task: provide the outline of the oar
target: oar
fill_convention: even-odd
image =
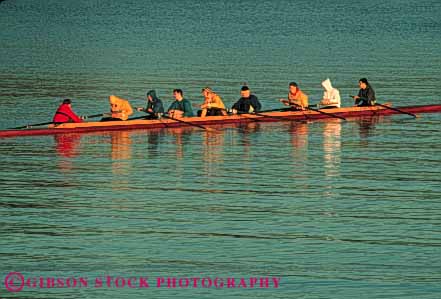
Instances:
[[[308,110],[314,111],[331,117],[332,117],[341,119],[345,121],[346,121],[346,118],[342,117],[332,113],[326,112],[323,111],[319,109],[315,109],[308,107],[305,108]],[[299,105],[294,104],[294,105],[299,106]]]
[[[93,118],[98,117],[102,117],[106,114],[108,113],[102,113],[100,114],[96,114],[87,116],[83,116],[83,119]]]
[[[197,127],[203,129],[207,131],[217,131],[211,128],[208,128],[198,124],[193,123],[188,121],[184,121],[180,119],[179,119],[164,115],[162,115],[162,118],[173,120],[181,123],[188,124],[186,125]]]
[[[275,109],[259,111],[259,113],[274,112],[281,111],[285,111],[289,109],[290,108],[278,108],[276,109]],[[231,110],[223,108],[215,108],[224,111],[228,114],[226,115],[235,115],[231,113]],[[200,109],[200,105],[198,104],[193,103],[192,106],[195,107],[199,107]],[[240,112],[238,113],[248,114],[250,114],[245,112]]]
[[[30,128],[38,126],[48,125],[53,124],[57,124],[54,122],[43,122],[45,123],[30,124],[23,126],[12,128],[7,128],[10,129],[23,129]],[[83,119],[93,118],[95,117],[99,117],[104,115],[102,112],[101,114],[97,114],[86,116],[83,117]]]
[[[274,109],[259,111],[259,113],[275,112],[291,111],[291,109],[289,108],[276,108],[278,109]]]
[[[268,110],[257,112],[251,112],[253,113],[238,111],[237,115],[256,115],[272,119],[275,119],[281,121],[285,121],[289,122],[296,121],[300,121],[291,119],[285,117],[277,116],[262,114],[263,113],[270,112],[281,111],[281,109],[274,109],[272,110]],[[260,120],[257,118],[255,119],[253,118],[256,122]]]
[[[310,108],[308,107],[305,109],[313,111],[329,116],[336,118],[342,119],[342,120],[346,121],[346,118],[342,117],[332,113],[322,111],[322,110]]]
[[[400,110],[401,109],[394,108],[383,104],[377,103],[374,105],[383,107],[387,109],[388,109],[398,112],[399,112],[403,114],[405,114],[415,117],[413,118],[417,118],[419,117],[415,114]],[[349,96],[352,98],[354,98],[354,96],[352,95]]]
[[[7,129],[14,129],[12,130],[20,129],[31,128],[35,126],[41,126],[45,125],[54,124],[54,122],[43,122],[45,123],[30,124],[18,127],[10,128]]]
[[[126,120],[130,120],[128,121],[132,120],[145,119],[149,119],[147,118],[151,116],[148,114],[147,115],[136,117],[129,118]],[[153,120],[155,119],[151,119],[149,120]]]
[[[415,118],[419,117],[415,114],[409,112],[403,111],[399,109],[395,108],[385,105],[377,103],[374,105],[379,106],[395,111],[405,114],[407,114],[414,117]]]
[[[217,131],[217,130],[210,128],[202,126],[203,125],[196,124],[192,122],[181,120],[182,119],[173,118],[169,116],[162,114],[161,118],[169,119],[172,120],[192,126],[196,127],[209,131]],[[143,116],[130,118],[127,120],[136,120],[141,119],[145,119],[150,116],[148,115]],[[156,119],[158,120],[159,119],[160,121],[160,118]],[[151,120],[153,119],[148,119]]]

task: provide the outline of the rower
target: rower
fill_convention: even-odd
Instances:
[[[203,110],[198,110],[198,116],[202,117],[209,116],[214,116],[227,115],[226,111],[225,106],[220,96],[213,92],[211,88],[210,87],[206,87],[202,89],[202,94],[204,97],[204,103],[199,107]]]
[[[130,115],[134,113],[130,104],[127,100],[120,98],[114,95],[110,95],[112,96],[109,96],[109,101],[111,109],[109,117],[102,118],[101,121],[122,121],[127,120]]]
[[[355,106],[360,106],[358,107],[367,106],[374,106],[376,101],[375,92],[374,90],[366,78],[361,78],[359,81],[359,85],[360,89],[358,95],[356,96],[352,96],[352,97],[355,101]]]
[[[73,111],[72,108],[72,103],[70,99],[64,99],[62,103],[58,108],[53,118],[53,123],[57,124],[66,123],[78,123],[82,122],[82,117],[77,116]]]
[[[173,91],[173,95],[175,99],[175,100],[170,106],[168,110],[168,113],[169,117],[173,118],[192,117],[193,115],[192,107],[190,101],[186,99],[184,99],[183,95],[183,91],[180,89],[174,89]]]
[[[233,114],[242,113],[248,113],[259,112],[261,109],[261,104],[258,99],[254,94],[251,94],[249,87],[245,85],[246,86],[242,86],[240,94],[241,94],[241,98],[232,106],[232,110]]]
[[[280,99],[280,103],[281,102],[286,106],[291,106],[291,109],[296,110],[306,110],[308,107],[308,96],[300,90],[297,83],[295,82],[290,82],[289,84],[289,88],[288,99]]]
[[[144,112],[148,114],[150,114],[145,118],[148,119],[157,119],[161,118],[162,114],[164,113],[164,109],[162,101],[157,97],[155,90],[151,90],[149,91],[148,91],[146,96],[147,98],[147,104],[146,108],[139,107],[138,106],[137,111]]]
[[[339,90],[335,88],[332,87],[331,82],[329,78],[325,79],[321,84],[324,89],[323,99],[321,101],[318,105],[318,108],[322,109],[335,108],[340,108],[341,104],[341,100]]]

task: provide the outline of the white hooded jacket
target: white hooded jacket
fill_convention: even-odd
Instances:
[[[340,94],[338,90],[338,89],[332,87],[330,79],[328,78],[321,83],[324,89],[325,89],[322,100],[321,105],[326,106],[334,106],[340,108],[341,104]],[[329,100],[330,102],[325,104],[322,102],[325,100]]]

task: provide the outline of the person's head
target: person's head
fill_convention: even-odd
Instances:
[[[361,78],[359,81],[359,87],[362,89],[366,89],[369,85],[368,80],[365,78]]]
[[[116,109],[118,106],[119,102],[119,98],[117,96],[113,95],[112,95],[110,96],[109,97],[109,101],[111,108],[112,109]]]
[[[201,90],[202,95],[206,98],[213,92],[211,88],[210,87],[206,87]]]
[[[331,82],[329,78],[325,79],[324,82],[323,80],[321,84],[325,91],[331,91],[333,89],[332,86]]]
[[[298,88],[298,84],[295,82],[290,82],[289,85],[289,91],[291,94],[295,94],[297,92]]]
[[[178,101],[183,99],[183,91],[180,89],[174,89],[173,91],[173,95],[176,100],[178,100]]]
[[[156,97],[156,93],[155,90],[151,90],[147,92],[147,98],[149,101],[153,101]]]
[[[240,93],[242,98],[249,98],[251,93],[251,92],[248,86],[242,86],[241,91]]]
[[[64,105],[71,105],[71,100],[69,99],[64,99],[63,102]]]

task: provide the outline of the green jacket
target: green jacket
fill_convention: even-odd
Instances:
[[[181,100],[183,101],[179,101],[175,100],[170,106],[168,110],[168,111],[173,110],[179,110],[184,112],[184,115],[182,116],[188,117],[192,117],[193,115],[192,107],[190,101],[186,99]]]

